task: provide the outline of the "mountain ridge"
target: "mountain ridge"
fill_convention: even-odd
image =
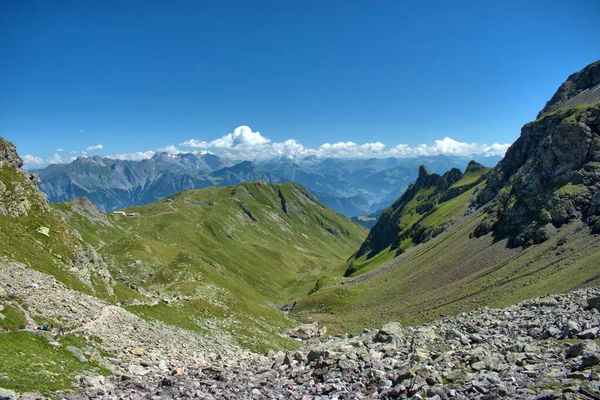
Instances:
[[[310,158],[306,160],[273,159],[264,162],[248,161],[236,162],[210,154],[179,154],[157,153],[150,159],[138,161],[116,160],[99,157],[81,157],[69,164],[52,165],[34,172],[40,176],[40,187],[51,202],[64,201],[83,196],[89,197],[102,211],[107,211],[151,203],[183,190],[201,188],[215,185],[220,186],[264,179],[272,183],[280,183],[291,180],[305,186],[331,208],[347,216],[361,215],[387,206],[405,189],[412,180],[419,161],[424,162],[436,171],[445,172],[447,166],[458,166],[464,168],[468,161],[460,157],[426,157],[418,159],[370,159],[366,160],[320,159]],[[497,159],[487,159],[495,163]]]

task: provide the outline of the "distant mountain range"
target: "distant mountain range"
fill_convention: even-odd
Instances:
[[[66,201],[83,196],[87,197],[102,210],[106,211],[148,204],[181,191],[212,186],[227,186],[249,181],[264,180],[273,184],[293,181],[306,187],[323,203],[334,210],[347,216],[356,216],[375,212],[392,204],[417,177],[419,165],[426,165],[431,172],[442,173],[452,168],[464,169],[471,158],[456,156],[432,156],[411,158],[357,159],[345,159],[308,157],[301,160],[293,160],[282,158],[259,162],[251,161],[240,162],[210,154],[176,154],[159,153],[150,159],[140,161],[118,160],[96,156],[92,157],[82,157],[68,164],[57,164],[35,171],[41,181],[39,187],[47,196],[50,202]],[[493,166],[499,161],[500,157],[482,157],[477,160],[487,166]]]

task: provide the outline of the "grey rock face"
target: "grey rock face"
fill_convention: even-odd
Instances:
[[[600,91],[595,89],[600,83],[600,60],[589,65],[581,71],[573,74],[563,83],[551,99],[547,103],[543,110],[537,116],[538,119],[545,115],[553,112],[562,107],[566,107],[584,104],[590,104],[600,101]]]
[[[76,347],[72,346],[67,346],[66,349],[67,350],[71,353],[81,362],[86,362],[88,361],[86,357],[84,355],[82,350]]]
[[[510,245],[519,246],[543,242],[553,236],[558,228],[572,220],[580,220],[593,227],[600,217],[600,98],[577,107],[566,104],[546,107],[549,111],[542,112],[538,120],[525,125],[518,140],[509,148],[503,160],[494,168],[485,187],[477,197],[477,205],[485,206],[486,218],[475,230],[475,235],[479,236],[493,231],[497,237],[510,237]],[[561,88],[573,85],[577,86],[577,91],[589,90],[600,83],[600,62],[596,62],[577,75],[572,76]]]
[[[17,154],[15,146],[11,143],[0,137],[0,171],[9,175],[9,180],[0,179],[0,215],[8,216],[14,218],[27,215],[33,206],[43,212],[49,211],[49,209],[46,198],[37,188],[39,181],[37,176],[30,174],[25,171],[20,169],[23,164],[22,159]]]
[[[17,393],[11,390],[0,388],[0,400],[17,400],[19,397]]]

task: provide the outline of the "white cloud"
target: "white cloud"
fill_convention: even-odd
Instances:
[[[413,147],[406,144],[399,144],[391,148],[380,142],[374,142],[359,144],[352,142],[325,143],[315,149],[305,147],[293,138],[282,142],[273,142],[269,139],[264,137],[258,132],[253,132],[249,126],[240,126],[233,132],[211,141],[203,141],[191,139],[181,143],[182,146],[214,150],[223,155],[237,159],[263,159],[275,157],[300,158],[312,155],[322,158],[330,157],[337,158],[371,158],[394,157],[402,158],[419,156],[448,155],[468,156],[477,155],[491,156],[496,155],[503,156],[510,144],[495,143],[490,145],[484,144],[459,142],[449,137],[436,141],[431,145],[423,144]]]
[[[185,151],[174,145],[170,145],[155,150],[139,151],[109,155],[105,157],[121,160],[142,160],[152,158],[157,152],[165,152],[173,155],[183,153],[204,154],[209,153],[240,160],[268,159],[278,157],[297,159],[309,156],[315,156],[319,158],[378,158],[391,157],[404,158],[420,156],[446,155],[467,156],[479,155],[484,156],[503,156],[510,144],[485,144],[460,142],[448,137],[436,141],[432,144],[422,144],[412,147],[406,144],[400,144],[390,147],[381,142],[372,142],[360,144],[351,141],[332,143],[325,143],[316,148],[307,148],[295,139],[289,139],[282,142],[274,142],[247,126],[240,126],[231,133],[210,141],[202,141],[194,139],[187,140],[179,145],[202,150]],[[70,156],[62,158],[58,153],[64,151],[60,147],[53,156],[45,158],[27,155],[23,159],[26,168],[39,168],[51,163],[57,164],[70,162],[75,160],[76,151],[69,151]],[[103,145],[99,144],[95,146],[90,146],[80,153],[84,156],[89,152],[103,149]]]
[[[61,164],[66,162],[68,161],[64,161],[59,154],[55,153],[53,156],[46,158],[46,163],[49,164]]]
[[[103,145],[101,144],[97,144],[99,145],[88,146],[86,149],[86,151],[94,151],[103,149]]]
[[[22,159],[23,159],[24,167],[27,169],[37,168],[41,168],[46,166],[50,164],[62,164],[67,163],[73,161],[75,157],[62,158],[57,152],[55,154],[44,159],[41,157],[29,155],[25,155]]]
[[[387,146],[381,142],[367,143],[360,145],[350,141],[348,142],[340,142],[332,144],[326,143],[320,146],[317,151],[317,155],[321,157],[350,158],[363,158],[380,157],[384,155],[383,149]]]
[[[173,145],[168,145],[170,146],[165,146],[167,147],[157,149],[156,152],[165,152],[171,154],[178,154],[183,152],[175,146]]]
[[[33,168],[40,167],[45,164],[44,163],[43,159],[41,157],[33,156],[28,154],[23,157],[22,158],[24,165],[25,168]]]
[[[195,139],[189,140],[180,145],[197,148],[208,148],[232,150],[233,149],[240,151],[251,150],[264,146],[270,143],[269,139],[265,138],[258,132],[253,132],[249,126],[240,126],[234,130],[234,132],[223,136],[210,142],[194,140]]]
[[[109,158],[121,160],[142,160],[152,158],[156,153],[151,150],[147,150],[149,151],[141,152],[142,151],[128,153],[124,153],[113,155],[108,155],[107,157]]]
[[[274,153],[273,156],[280,157],[296,158],[301,157],[306,155],[310,150],[306,148],[295,140],[293,139],[289,139],[285,141],[278,143],[273,143],[270,150]]]
[[[503,156],[510,144],[503,144],[495,143],[491,145],[484,144],[459,142],[446,136],[444,139],[435,141],[433,145],[422,144],[413,148],[405,144],[398,145],[389,151],[390,155],[398,157],[424,156],[439,155],[448,155],[469,156],[474,155],[497,156]]]
[[[57,147],[56,152],[62,152],[65,150],[62,148],[58,148]]]

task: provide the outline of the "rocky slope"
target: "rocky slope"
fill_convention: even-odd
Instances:
[[[214,358],[244,353],[229,333],[225,332],[210,319],[201,320],[203,335],[150,318],[144,319],[121,307],[114,306],[122,298],[128,298],[128,305],[150,306],[156,302],[114,280],[110,270],[116,266],[108,262],[68,224],[65,214],[61,214],[49,206],[45,196],[37,189],[35,178],[20,169],[22,163],[13,145],[0,138],[0,205],[0,312],[0,387],[16,389],[38,389],[46,394],[68,388],[76,381],[91,374],[107,375],[111,371],[129,372],[139,370],[139,364],[131,361],[143,354],[145,362],[154,363],[168,370],[191,360],[198,363]],[[98,211],[88,199],[72,203],[72,209],[96,227],[115,229],[106,216]],[[53,332],[38,330],[43,325],[56,327]],[[59,325],[64,327],[65,335],[58,335]],[[6,398],[6,391],[0,388],[0,397]]]
[[[573,220],[580,220],[594,227],[600,213],[600,113],[600,98],[590,97],[582,100],[582,92],[597,91],[600,80],[600,62],[596,62],[570,77],[562,86],[540,114],[537,120],[525,125],[518,140],[510,147],[504,158],[493,170],[486,186],[477,197],[477,205],[485,205],[486,219],[475,229],[475,235],[480,236],[492,231],[497,238],[510,237],[510,245],[519,246],[543,242],[556,233],[557,229]]]
[[[567,108],[582,104],[591,104],[600,102],[600,61],[596,61],[580,71],[573,74],[561,85],[557,91],[537,116],[537,120],[548,114],[552,113],[560,108]]]
[[[36,186],[39,182],[38,177],[21,169],[23,163],[21,159],[17,154],[15,146],[11,143],[0,137],[0,172],[3,178],[0,182],[0,215],[11,217],[27,216],[32,207],[38,211],[43,213],[48,211],[48,206],[45,197],[37,190]]]
[[[184,361],[170,373],[163,362],[154,363],[143,356],[132,356],[133,364],[126,372],[114,372],[121,379],[116,381],[84,378],[79,394],[87,398],[136,398],[277,399],[334,398],[355,399],[375,398],[482,399],[500,398],[523,399],[592,399],[600,396],[600,348],[595,340],[600,332],[600,315],[597,311],[600,289],[594,288],[534,299],[503,309],[480,309],[420,326],[404,327],[397,323],[389,323],[378,329],[365,329],[362,334],[354,336],[334,336],[320,342],[317,336],[306,338],[304,347],[296,351],[271,353],[266,356],[247,354],[234,358],[216,359],[206,363]]]

